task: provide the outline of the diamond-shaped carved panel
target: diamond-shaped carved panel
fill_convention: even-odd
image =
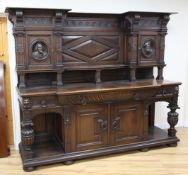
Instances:
[[[75,52],[79,53],[91,58],[103,53],[111,49],[109,47],[102,44],[93,40],[89,40],[71,49],[72,50]]]

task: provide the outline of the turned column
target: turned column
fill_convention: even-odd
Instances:
[[[177,132],[175,128],[175,126],[178,122],[178,115],[179,115],[176,111],[176,109],[180,109],[179,108],[177,104],[177,98],[178,100],[177,96],[176,96],[172,98],[169,102],[168,108],[170,108],[170,112],[168,112],[168,122],[170,126],[170,128],[168,130],[168,135],[174,137],[176,136],[176,132]]]
[[[29,108],[30,108],[30,99],[28,98],[24,98],[23,101],[22,119],[21,124],[21,143],[22,147],[26,152],[25,156],[29,158],[33,157],[33,153],[32,148],[34,141],[34,134],[33,123],[31,115],[31,112]]]
[[[159,67],[158,65],[158,74],[156,79],[159,80],[163,80],[164,79],[163,75],[163,71],[164,65],[160,65]]]

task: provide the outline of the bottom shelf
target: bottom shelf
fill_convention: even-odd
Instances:
[[[136,142],[136,143],[118,146],[112,146],[99,149],[95,150],[83,151],[80,152],[66,153],[64,151],[61,147],[58,142],[52,141],[40,144],[36,144],[33,149],[34,153],[35,153],[33,158],[29,158],[29,159],[25,157],[26,154],[20,143],[20,151],[23,163],[24,170],[29,171],[30,167],[34,167],[42,165],[50,164],[54,163],[63,162],[81,159],[90,157],[94,157],[99,156],[111,154],[123,152],[148,148],[160,146],[174,144],[178,144],[176,143],[180,140],[176,137],[172,137],[168,136],[167,132],[157,127],[150,127],[149,132],[149,136],[147,140],[140,142]]]

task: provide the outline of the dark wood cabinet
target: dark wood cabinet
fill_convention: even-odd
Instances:
[[[15,40],[16,66],[18,77],[18,92],[20,107],[21,131],[20,153],[22,158],[24,171],[33,171],[37,166],[60,162],[70,164],[75,160],[85,158],[134,150],[145,150],[151,147],[166,145],[175,146],[179,140],[176,136],[175,126],[178,122],[177,103],[180,83],[163,80],[164,56],[165,35],[167,34],[167,25],[171,13],[148,12],[128,12],[120,14],[71,13],[69,9],[39,9],[17,8],[6,8],[12,22]],[[167,101],[169,110],[167,120],[170,126],[167,132],[155,126],[154,118],[155,104],[159,101]],[[153,71],[154,66],[158,68],[158,76],[154,78]]]

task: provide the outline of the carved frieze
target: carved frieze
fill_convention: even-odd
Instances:
[[[139,92],[135,91],[128,91],[130,92],[124,91],[115,91],[107,92],[89,93],[80,94],[68,95],[63,96],[59,95],[58,96],[59,103],[63,105],[67,104],[78,105],[83,105],[91,103],[98,103],[114,101],[122,101],[131,100],[138,101],[150,98],[151,97],[153,97],[156,92],[155,90],[149,90],[145,91]]]
[[[25,17],[24,20],[24,25],[29,26],[35,27],[34,26],[36,27],[37,26],[47,26],[52,25],[52,19],[54,18],[50,17]]]
[[[118,27],[119,24],[118,20],[110,20],[106,19],[102,20],[92,19],[94,20],[90,19],[92,20],[78,19],[68,19],[67,22],[67,27],[90,27],[105,28],[114,28]]]

